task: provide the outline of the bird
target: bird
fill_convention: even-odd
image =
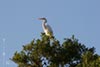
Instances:
[[[45,36],[53,37],[53,31],[50,25],[47,24],[47,19],[43,17],[44,18],[37,18],[42,21],[42,27],[44,31],[44,33],[47,35]]]

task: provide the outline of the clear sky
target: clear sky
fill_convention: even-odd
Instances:
[[[3,67],[17,67],[17,65],[8,59],[12,57],[15,51],[19,51],[22,49],[22,45],[24,45],[28,43],[33,39],[36,38],[36,39],[41,37],[40,36],[41,32],[43,32],[42,28],[41,23],[37,18],[42,17],[46,17],[48,20],[48,24],[53,28],[54,34],[57,39],[61,41],[66,37],[70,37],[74,34],[76,38],[78,38],[80,42],[84,44],[88,47],[93,47],[93,45],[96,49],[96,54],[97,52],[100,56],[100,29],[100,0],[0,0],[0,48],[0,66]]]

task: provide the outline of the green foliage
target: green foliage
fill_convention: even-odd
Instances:
[[[33,40],[28,44],[27,45],[23,45],[23,47],[22,51],[18,52],[16,51],[14,55],[11,59],[11,60],[17,64],[18,64],[18,67],[43,67],[43,65],[47,65],[49,67],[59,67],[60,64],[63,67],[65,67],[63,66],[67,64],[71,67],[100,67],[100,59],[99,55],[95,54],[94,53],[95,50],[94,47],[90,48],[88,48],[84,45],[78,42],[78,40],[73,36],[70,38],[65,38],[63,43],[61,45],[59,41],[60,40],[54,39],[56,38],[51,39],[43,33],[42,32],[41,39]],[[43,59],[41,58],[45,57],[48,62]]]
[[[78,64],[77,67],[100,67],[100,56],[97,56],[99,55],[92,53],[94,52],[89,51],[85,52],[82,56],[82,60],[81,63]]]

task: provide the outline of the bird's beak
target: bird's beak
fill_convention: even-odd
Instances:
[[[42,18],[38,18],[38,20],[42,20]]]

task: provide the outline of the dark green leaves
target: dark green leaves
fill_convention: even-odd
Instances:
[[[52,39],[47,36],[43,33],[41,34],[41,38],[36,40],[32,40],[29,44],[25,45],[23,45],[23,47],[22,51],[18,52],[15,52],[14,56],[10,59],[17,64],[18,64],[18,67],[43,67],[43,65],[46,65],[50,67],[59,67],[60,64],[63,67],[65,67],[63,66],[67,64],[71,67],[90,67],[88,66],[93,67],[99,67],[100,65],[100,59],[99,55],[95,54],[95,49],[94,47],[90,48],[88,48],[84,45],[78,42],[78,41],[74,36],[74,35],[70,38],[65,38],[63,43],[61,44],[60,45],[60,41],[55,38]],[[47,61],[40,59],[42,58],[45,57],[48,61],[47,65],[46,62]],[[45,62],[44,64],[41,62]]]

